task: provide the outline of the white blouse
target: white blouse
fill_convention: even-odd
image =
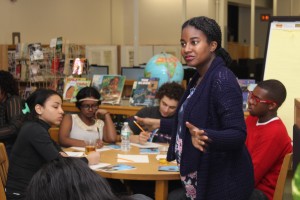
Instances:
[[[94,124],[90,126],[86,125],[80,118],[78,115],[79,114],[72,114],[72,128],[70,133],[70,137],[76,139],[81,140],[85,140],[90,138],[93,139],[97,138],[102,140],[103,138],[103,131],[104,123],[102,120],[98,119],[96,119]]]

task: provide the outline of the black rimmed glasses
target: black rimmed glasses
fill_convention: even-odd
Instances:
[[[88,110],[93,109],[91,110],[96,110],[100,107],[99,106],[98,104],[82,104],[80,107],[83,109]]]
[[[253,94],[253,92],[249,92],[248,97],[248,101],[251,100],[252,100],[253,104],[256,105],[259,103],[271,104],[275,103],[277,106],[277,103],[271,100],[265,100],[261,99]]]

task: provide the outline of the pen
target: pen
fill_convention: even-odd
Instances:
[[[130,162],[135,162],[133,160],[122,158],[118,158],[117,156],[117,159],[119,159]]]
[[[143,132],[145,132],[145,131],[134,119],[133,121],[138,128]]]

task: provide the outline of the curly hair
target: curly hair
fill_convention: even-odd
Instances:
[[[257,86],[267,91],[268,91],[267,95],[269,99],[277,103],[279,108],[282,105],[286,98],[287,94],[286,88],[285,87],[280,81],[273,79],[268,79],[270,80],[265,80],[258,83]]]
[[[156,95],[156,97],[160,100],[165,96],[166,96],[171,99],[178,101],[180,100],[184,92],[184,90],[183,86],[175,82],[166,82],[168,83],[164,83],[159,89]]]
[[[11,73],[7,71],[1,70],[0,71],[0,86],[1,92],[4,92],[4,94],[16,95],[19,96],[19,90],[17,81],[16,81]]]
[[[217,56],[219,56],[223,59],[226,64],[227,67],[231,64],[232,60],[229,54],[226,50],[221,47],[222,37],[222,35],[220,27],[215,20],[204,16],[199,16],[201,17],[195,17],[188,20],[182,25],[182,30],[188,26],[191,26],[201,31],[206,35],[207,39],[207,43],[211,43],[213,41],[217,42],[217,47],[215,52]]]

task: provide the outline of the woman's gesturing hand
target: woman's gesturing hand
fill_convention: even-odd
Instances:
[[[188,122],[186,122],[186,126],[189,130],[191,134],[192,142],[193,146],[203,152],[205,151],[207,146],[208,146],[209,139],[204,130],[201,130],[192,124]]]

